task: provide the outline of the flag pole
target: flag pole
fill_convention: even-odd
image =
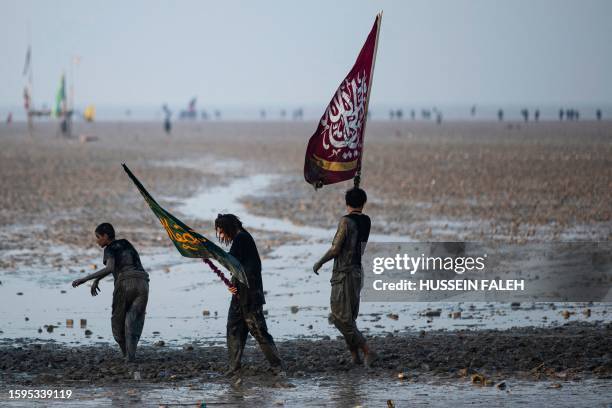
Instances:
[[[364,124],[362,136],[362,144],[365,140],[365,132],[367,123],[369,106],[369,102],[373,86],[373,81],[375,65],[376,60],[380,28],[382,20],[383,11],[381,10],[377,15],[377,30],[374,49],[374,53],[370,73],[369,84],[369,88],[365,107],[364,116]],[[360,184],[361,178],[361,165],[363,156],[364,146],[362,146],[362,150],[361,154],[359,158],[357,171],[354,180],[354,187],[358,189]]]

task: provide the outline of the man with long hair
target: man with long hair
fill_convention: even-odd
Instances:
[[[215,222],[215,228],[218,239],[226,245],[231,245],[230,252],[241,264],[247,277],[249,285],[248,287],[233,277],[232,282],[237,289],[230,290],[233,294],[228,313],[227,328],[227,342],[229,357],[229,368],[228,375],[234,375],[239,372],[241,365],[241,359],[249,332],[255,338],[265,356],[276,373],[282,373],[282,362],[272,337],[268,331],[263,311],[263,305],[265,301],[261,272],[261,262],[255,242],[251,235],[243,226],[238,217],[232,214],[219,214]]]

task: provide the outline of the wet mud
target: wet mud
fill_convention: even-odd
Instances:
[[[577,323],[551,328],[525,328],[505,330],[463,331],[440,331],[400,334],[369,338],[369,344],[381,357],[372,369],[354,365],[343,341],[338,339],[280,341],[277,345],[286,367],[287,376],[294,379],[350,373],[359,376],[390,378],[395,377],[408,381],[417,381],[435,376],[442,378],[469,378],[486,386],[490,380],[496,383],[508,378],[538,380],[551,379],[574,380],[592,378],[612,380],[612,324]],[[134,380],[134,372],[138,371],[141,381],[169,383],[193,379],[216,382],[228,380],[222,375],[227,368],[227,349],[223,346],[214,346],[186,344],[181,347],[165,347],[162,342],[152,346],[141,346],[138,350],[136,365],[128,365],[123,362],[118,347],[103,345],[70,347],[52,342],[41,342],[20,339],[0,345],[1,382],[5,384],[41,385],[90,382],[100,385]],[[270,369],[258,348],[250,338],[243,361],[243,367],[239,375],[247,381],[280,381]]]

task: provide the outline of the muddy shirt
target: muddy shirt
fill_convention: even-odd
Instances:
[[[337,231],[333,240],[331,247],[318,263],[323,264],[333,258],[334,261],[332,280],[336,274],[341,273],[357,268],[361,268],[361,257],[364,249],[369,237],[371,222],[370,218],[363,213],[353,212],[344,216],[340,219]]]
[[[358,212],[354,212],[350,214],[343,216],[352,220],[356,223],[357,227],[357,242],[358,250],[353,251],[353,254],[351,260],[351,264],[356,265],[361,265],[361,261],[362,255],[365,245],[368,241],[371,227],[371,222],[370,217],[366,215]]]
[[[112,272],[115,282],[128,277],[141,278],[148,279],[148,274],[144,269],[141,263],[138,253],[129,241],[124,239],[114,240],[104,248],[103,262]]]
[[[230,254],[236,258],[241,264],[245,272],[250,287],[248,287],[232,277],[232,283],[237,287],[241,306],[255,307],[265,304],[261,272],[261,262],[255,242],[251,235],[245,230],[240,230],[233,240],[230,250]]]

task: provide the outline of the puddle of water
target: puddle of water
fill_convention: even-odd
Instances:
[[[312,238],[327,239],[330,235],[330,230],[306,226],[298,226],[287,220],[266,217],[250,214],[239,200],[249,192],[256,191],[263,191],[277,180],[279,176],[267,174],[258,174],[235,180],[228,186],[222,186],[206,190],[184,201],[183,205],[178,207],[179,211],[189,216],[202,219],[215,219],[218,213],[234,213],[240,217],[245,227],[256,228],[261,230],[291,233]]]
[[[396,407],[411,406],[444,407],[455,406],[459,400],[462,406],[488,407],[493,406],[561,406],[586,407],[605,406],[610,403],[610,387],[607,381],[588,380],[576,383],[563,382],[561,388],[551,388],[552,383],[547,381],[537,382],[508,381],[506,390],[500,390],[494,387],[483,387],[473,386],[467,381],[405,382],[384,378],[370,378],[339,375],[332,378],[327,377],[291,380],[292,388],[278,388],[258,382],[250,383],[248,379],[239,387],[225,383],[205,383],[193,382],[163,388],[131,382],[120,386],[70,388],[73,392],[71,400],[44,401],[44,405],[81,406],[125,406],[129,405],[148,406],[198,406],[204,403],[208,406],[264,407],[273,406],[332,406],[336,407],[387,406],[387,401],[392,400]],[[23,402],[3,398],[3,406],[22,406]],[[4,390],[2,396],[9,395]]]
[[[283,177],[269,174],[257,174],[247,177],[239,178],[227,186],[221,186],[203,191],[196,195],[183,201],[183,205],[178,207],[179,211],[191,217],[203,219],[215,219],[218,213],[233,213],[238,215],[245,226],[265,231],[289,233],[301,236],[306,240],[302,245],[309,245],[312,241],[323,240],[330,242],[336,230],[302,225],[297,225],[286,219],[281,219],[256,215],[249,213],[245,206],[240,202],[241,198],[253,191],[264,191]],[[406,242],[415,241],[411,237],[403,236],[376,234],[371,234],[370,238],[371,242]]]
[[[39,272],[40,281],[33,278],[26,280],[13,276],[4,276],[0,290],[0,317],[2,337],[12,338],[23,337],[50,339],[67,343],[113,342],[110,327],[112,280],[107,279],[101,283],[102,293],[96,297],[91,296],[87,285],[74,289],[69,284],[77,275],[59,274],[51,279]],[[229,292],[205,265],[194,260],[182,258],[170,247],[168,254],[143,255],[143,261],[151,273],[151,285],[148,310],[142,341],[146,344],[162,339],[168,343],[178,345],[192,341],[224,343]],[[523,305],[517,309],[512,309],[509,304],[463,303],[369,303],[363,302],[358,323],[364,332],[372,334],[397,331],[463,328],[509,328],[515,326],[545,326],[566,321],[561,314],[561,310],[577,311],[569,320],[609,320],[606,304],[590,305],[591,317],[583,316],[580,312],[585,305],[556,305],[554,309],[548,304]],[[267,291],[267,322],[273,336],[278,339],[329,336],[333,338],[339,333],[327,323],[329,295],[329,266],[325,267],[320,276],[314,275],[308,267],[325,248],[326,244],[313,244],[310,251],[299,245],[279,248],[264,260],[264,284]],[[441,317],[429,319],[418,315],[427,308],[442,309]],[[86,338],[85,331],[78,326],[80,319],[87,319],[87,328],[94,333]],[[463,312],[460,319],[449,319],[448,313],[459,310]],[[43,326],[51,324],[58,326],[49,334]],[[74,319],[74,328],[66,328],[66,319]],[[388,313],[398,314],[397,320],[387,318]],[[163,265],[171,265],[167,274]],[[297,313],[292,312],[292,306],[297,306]],[[204,310],[209,312],[208,316],[203,315]]]

